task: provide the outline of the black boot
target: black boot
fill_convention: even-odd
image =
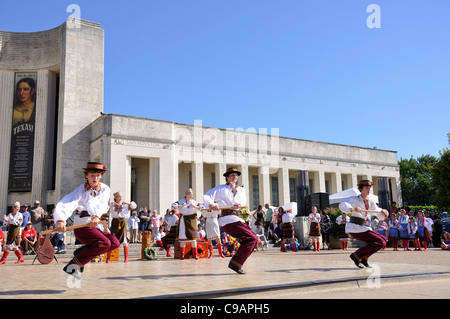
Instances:
[[[243,270],[231,264],[229,264],[228,267],[234,271],[239,274],[245,274],[247,273]]]
[[[354,253],[353,252],[350,256],[350,258],[354,261],[355,265],[359,268],[364,268],[363,264],[360,262]]]

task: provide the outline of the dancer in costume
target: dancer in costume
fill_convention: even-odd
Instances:
[[[321,217],[316,206],[312,206],[312,211],[308,216],[308,221],[310,222],[310,226],[309,237],[311,238],[314,250],[315,251],[320,251],[320,238],[321,234],[320,225]]]
[[[282,217],[283,240],[283,241],[281,245],[280,251],[284,252],[286,251],[285,246],[287,241],[291,242],[292,251],[297,251],[295,243],[294,232],[294,228],[295,214],[290,210],[286,210]]]
[[[225,257],[223,253],[223,244],[221,240],[219,223],[218,222],[218,218],[220,214],[220,211],[215,211],[206,209],[202,211],[202,216],[206,219],[205,226],[206,232],[206,236],[208,243],[208,249],[209,253],[208,258],[213,258],[213,246],[212,241],[216,239],[217,247],[219,252],[219,256],[223,258]]]
[[[129,250],[128,246],[129,240],[127,234],[127,220],[130,216],[130,211],[134,210],[137,206],[133,200],[129,203],[122,201],[122,194],[119,190],[118,192],[114,193],[114,202],[109,205],[112,219],[111,223],[110,232],[116,236],[116,237],[123,246],[124,250],[124,262],[127,263],[128,261]],[[109,263],[111,255],[111,251],[107,253],[106,263]]]
[[[246,274],[242,267],[257,245],[258,239],[251,229],[239,216],[239,208],[247,204],[245,188],[238,186],[238,177],[242,174],[235,168],[229,168],[223,175],[226,180],[226,184],[220,185],[208,191],[204,196],[204,206],[216,211],[222,210],[218,222],[223,231],[236,238],[240,243],[240,247],[236,254],[232,257],[228,267],[239,274]],[[230,209],[220,209],[220,207],[226,207]]]
[[[423,242],[423,247],[425,251],[427,250],[428,242],[429,240],[431,243],[431,237],[430,233],[428,229],[430,229],[432,225],[432,222],[429,218],[428,220],[422,210],[419,210],[417,218],[417,223],[418,227],[417,234],[419,246],[420,248],[420,242]]]
[[[165,236],[162,238],[163,247],[167,250],[166,256],[169,257],[173,257],[170,253],[171,246],[173,246],[175,242],[177,236],[178,230],[178,223],[179,219],[177,215],[175,214],[175,210],[170,210],[168,216],[165,216],[165,222],[167,223],[166,228],[167,226],[167,232]]]
[[[369,196],[372,185],[371,180],[363,180],[358,183],[358,189],[360,190],[361,194],[357,196],[353,196],[342,202],[339,205],[340,210],[346,213],[351,213],[350,221],[346,225],[346,232],[355,239],[365,242],[366,246],[360,248],[355,252],[350,255],[350,257],[357,267],[361,268],[365,267],[369,267],[368,260],[370,256],[385,246],[386,241],[385,237],[375,232],[369,227],[365,226],[366,218],[371,215],[377,215],[378,219],[383,219],[387,218],[388,214],[386,210],[379,208],[373,200]]]
[[[418,230],[418,226],[414,216],[410,215],[409,218],[407,229],[408,230],[409,240],[412,240],[415,247],[415,250],[421,250],[420,244],[417,232]]]
[[[338,236],[341,243],[341,246],[342,250],[348,250],[348,247],[350,239],[349,235],[345,232],[346,223],[350,222],[350,218],[346,213],[342,213],[344,214],[340,215],[336,218],[336,222],[338,226]]]
[[[0,261],[0,264],[4,264],[12,248],[18,259],[15,263],[20,263],[24,261],[23,255],[21,251],[18,246],[20,239],[20,227],[23,221],[23,216],[20,212],[20,208],[21,206],[19,202],[15,202],[12,208],[12,212],[6,216],[4,216],[4,222],[7,227],[7,235],[5,251]]]
[[[409,240],[408,225],[409,217],[406,212],[405,209],[401,209],[399,218],[398,223],[399,235],[401,240],[402,246],[404,250],[410,250],[409,247]]]
[[[198,259],[197,250],[197,212],[203,208],[197,201],[193,200],[193,191],[190,187],[185,193],[184,198],[172,204],[172,209],[177,210],[181,214],[178,224],[178,238],[180,246],[180,259],[184,259],[186,243],[189,242],[191,243],[191,249],[193,256],[196,260]]]
[[[375,231],[380,234],[386,238],[385,247],[384,245],[383,250],[387,249],[386,248],[387,240],[387,231],[388,227],[386,222],[383,220],[378,220],[377,216],[373,216],[372,219],[372,226],[374,230]]]
[[[395,213],[391,213],[389,222],[388,223],[388,229],[389,227],[388,235],[388,239],[391,240],[393,248],[394,251],[398,251],[398,247],[399,235],[400,233],[398,228],[399,226],[399,222],[396,217]]]
[[[73,259],[62,269],[67,273],[79,278],[84,266],[98,255],[107,253],[119,247],[120,243],[114,234],[106,233],[103,232],[104,228],[100,221],[101,216],[107,213],[109,208],[108,204],[110,199],[111,192],[109,186],[99,182],[106,171],[106,167],[102,164],[98,162],[88,162],[84,172],[86,182],[78,187],[71,193],[63,197],[56,206],[53,216],[56,223],[56,231],[60,233],[66,232],[66,221],[76,209],[79,213],[74,216],[74,226],[84,224],[89,224],[89,227],[78,228],[74,230],[74,234],[77,240],[85,245],[75,250]]]

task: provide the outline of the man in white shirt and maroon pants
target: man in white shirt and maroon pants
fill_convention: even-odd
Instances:
[[[369,267],[368,258],[373,254],[385,246],[387,239],[382,235],[373,231],[371,227],[365,226],[367,216],[376,215],[381,221],[388,217],[388,213],[387,210],[379,208],[377,205],[369,196],[372,183],[370,180],[361,180],[358,184],[358,188],[361,193],[360,195],[351,197],[340,203],[339,207],[341,211],[347,214],[351,214],[350,221],[346,223],[345,232],[357,240],[365,242],[366,246],[360,248],[349,256],[358,268]],[[366,210],[377,211],[369,213]]]
[[[53,215],[56,223],[56,231],[61,233],[66,231],[66,220],[71,216],[73,211],[77,209],[79,213],[75,215],[74,222],[74,226],[89,223],[89,227],[78,228],[74,230],[74,236],[85,245],[74,251],[74,258],[62,269],[67,273],[79,277],[85,265],[98,255],[107,253],[119,247],[120,243],[114,234],[103,232],[103,226],[100,222],[100,217],[108,212],[111,189],[105,184],[99,182],[106,171],[106,167],[100,163],[96,162],[88,162],[84,172],[86,183],[81,185],[71,193],[63,197],[57,204]]]
[[[246,274],[242,267],[244,263],[252,253],[258,242],[257,236],[253,233],[251,229],[238,215],[239,207],[246,205],[246,194],[245,189],[237,184],[238,178],[241,174],[236,168],[229,168],[223,175],[226,179],[226,184],[220,185],[208,191],[204,196],[204,207],[219,211],[221,207],[231,207],[233,209],[221,210],[221,214],[218,220],[220,228],[231,236],[236,238],[240,241],[240,246],[237,252],[232,258],[228,267],[239,274]]]

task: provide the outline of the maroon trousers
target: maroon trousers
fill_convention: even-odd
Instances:
[[[369,258],[373,254],[381,249],[386,245],[387,239],[382,235],[376,232],[370,231],[358,233],[350,233],[351,236],[357,240],[365,242],[366,246],[360,248],[354,253],[358,258],[365,259]]]
[[[114,234],[104,233],[98,229],[94,227],[85,227],[83,228],[79,228],[74,230],[74,235],[84,246],[79,249],[76,255],[69,263],[76,264],[80,267],[82,267],[93,259],[101,254],[103,254],[113,250],[119,247],[120,243]]]
[[[223,231],[234,237],[238,239],[240,244],[239,248],[236,253],[231,259],[230,263],[239,269],[241,269],[243,265],[255,248],[257,246],[258,240],[257,236],[253,233],[250,227],[246,223],[238,221],[238,222],[231,223],[221,227]]]

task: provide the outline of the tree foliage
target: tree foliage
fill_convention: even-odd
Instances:
[[[440,152],[441,156],[439,160],[436,164],[432,170],[432,184],[435,189],[435,203],[440,207],[450,207],[450,149],[445,149]]]
[[[429,155],[423,155],[416,159],[412,158],[408,159],[402,159],[399,161],[401,185],[403,201],[407,201],[409,205],[429,205],[433,204],[434,197],[436,193],[436,189],[432,184],[432,180],[433,176],[432,171],[433,167],[437,164],[438,160],[435,156]]]

